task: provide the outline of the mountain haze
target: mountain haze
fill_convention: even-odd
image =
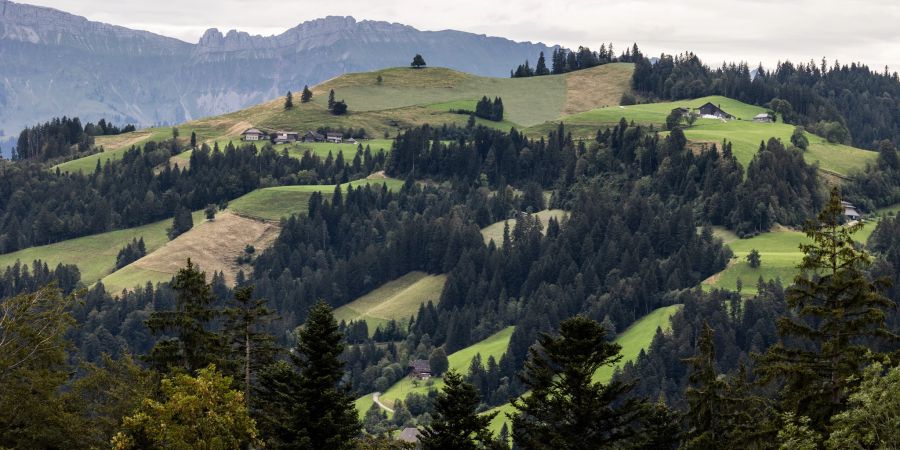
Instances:
[[[265,37],[232,30],[224,34],[215,28],[207,31],[196,45],[148,32],[96,22],[57,10],[5,1],[0,4],[0,142],[17,135],[22,127],[60,115],[78,116],[87,121],[104,117],[117,123],[132,122],[143,126],[179,122],[239,109],[342,74],[408,64],[415,52],[423,54],[430,66],[443,66],[484,76],[507,76],[508,70],[527,58],[534,60],[539,52],[553,51],[549,46],[450,30],[425,32],[402,24],[374,21],[358,21],[351,17],[329,17],[307,21],[279,35]]]

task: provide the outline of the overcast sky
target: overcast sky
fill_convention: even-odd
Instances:
[[[635,41],[649,55],[694,50],[707,64],[716,65],[724,61],[748,61],[752,66],[759,62],[770,68],[778,60],[804,61],[826,57],[830,65],[836,59],[843,63],[861,61],[880,71],[887,64],[893,72],[900,70],[900,0],[540,0],[497,1],[491,0],[327,0],[76,0],[19,0],[29,3],[52,7],[100,21],[150,31],[195,43],[207,28],[217,27],[224,32],[233,29],[264,35],[278,34],[304,21],[330,15],[353,15],[357,20],[370,19],[404,23],[423,30],[454,29],[514,39],[575,47],[585,45],[595,49],[603,42],[613,42],[618,51]]]

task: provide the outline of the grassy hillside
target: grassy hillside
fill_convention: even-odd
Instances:
[[[481,230],[484,240],[487,245],[492,239],[497,246],[501,246],[503,242],[503,232],[507,222],[511,230],[516,226],[516,219],[508,219],[510,220],[497,222],[486,227]],[[536,214],[540,220],[543,226],[545,232],[551,217],[555,217],[559,222],[569,215],[565,210],[558,209],[546,210],[540,211]]]
[[[605,383],[610,380],[615,370],[628,362],[636,359],[641,351],[649,347],[658,327],[667,332],[671,327],[670,318],[681,309],[682,305],[674,305],[656,309],[633,324],[620,334],[615,340],[622,348],[620,353],[622,360],[614,367],[603,367],[594,374],[593,382]],[[488,412],[499,412],[491,423],[490,428],[495,434],[499,434],[503,424],[507,421],[507,414],[515,413],[516,409],[508,403],[492,409]]]
[[[515,327],[510,326],[475,344],[448,355],[449,368],[463,374],[467,373],[472,359],[479,354],[484,362],[492,356],[498,361],[508,347],[513,332]],[[381,395],[380,401],[389,407],[398,399],[404,399],[410,392],[414,392],[425,395],[430,389],[439,390],[443,387],[443,381],[439,378],[433,378],[427,382],[415,382],[409,377],[404,377]],[[357,409],[362,416],[372,404],[372,394],[359,398],[356,402]]]
[[[309,199],[313,192],[320,192],[330,196],[334,191],[336,185],[299,185],[295,186],[283,186],[260,189],[247,194],[229,203],[229,210],[241,215],[264,220],[276,221],[284,217],[288,217],[294,214],[301,214],[307,212]],[[348,185],[356,187],[367,184],[378,187],[386,183],[389,189],[398,189],[403,186],[403,181],[387,178],[355,181],[341,186],[345,192]]]
[[[371,137],[393,136],[400,130],[424,124],[450,124],[465,125],[468,116],[449,113],[450,109],[470,108],[483,96],[504,98],[505,120],[498,123],[477,118],[477,123],[502,129],[535,125],[568,115],[618,103],[623,93],[629,91],[633,64],[616,63],[567,74],[516,79],[481,77],[443,68],[394,68],[373,72],[346,74],[327,81],[311,89],[314,95],[310,103],[295,102],[294,108],[285,111],[282,97],[248,108],[219,116],[204,118],[177,125],[183,141],[194,131],[200,142],[223,144],[240,139],[240,133],[254,126],[267,131],[292,130],[301,132],[322,127],[365,129]],[[98,160],[118,159],[128,147],[152,140],[159,141],[171,138],[171,127],[160,127],[114,136],[97,138],[97,145],[105,146],[106,152],[59,165],[62,171],[93,171]],[[328,92],[335,89],[336,98],[345,100],[350,108],[347,115],[333,116],[327,108]],[[313,149],[319,152],[319,144]],[[376,82],[381,75],[382,83]]]
[[[371,335],[379,325],[386,324],[389,320],[405,321],[418,312],[420,305],[432,301],[437,304],[447,278],[446,275],[432,275],[422,272],[411,272],[401,277],[385,284],[371,292],[348,304],[342,306],[334,310],[335,319],[339,321],[366,320]]]
[[[214,272],[222,272],[227,283],[232,285],[239,270],[243,270],[248,273],[253,269],[249,266],[241,267],[234,260],[243,254],[245,246],[252,245],[259,252],[271,245],[281,230],[277,225],[244,217],[226,211],[218,214],[214,220],[199,219],[192,229],[129,265],[103,278],[103,282],[109,292],[118,292],[151,282],[156,283],[170,280],[184,265],[189,257],[211,279]]]
[[[725,270],[711,277],[703,282],[703,288],[720,288],[736,290],[738,278],[742,283],[741,294],[754,296],[757,292],[757,283],[760,276],[765,280],[780,278],[784,285],[789,284],[798,272],[797,265],[802,261],[803,255],[799,248],[799,244],[807,244],[811,242],[802,232],[786,229],[779,229],[747,239],[725,239],[726,244],[733,250],[734,256]],[[876,222],[870,220],[863,228],[854,234],[854,238],[864,244],[876,226]],[[745,258],[753,248],[761,253],[761,265],[757,268],[751,268]]]
[[[653,125],[659,129],[664,127],[666,116],[676,107],[696,108],[709,101],[715,104],[739,119],[725,122],[717,119],[698,119],[693,127],[685,129],[685,135],[690,141],[722,144],[723,138],[733,142],[733,152],[745,167],[759,148],[760,142],[776,137],[787,143],[795,127],[782,123],[757,123],[752,121],[752,117],[767,110],[722,96],[711,96],[691,100],[624,106],[605,107],[564,117],[562,121],[573,128],[573,132],[584,137],[592,137],[598,128],[617,124],[621,118],[645,125]],[[804,155],[808,163],[820,162],[821,168],[845,175],[851,170],[864,168],[867,162],[874,161],[876,153],[838,144],[830,144],[823,138],[807,133],[810,145]],[[539,132],[545,132],[555,127],[556,123],[549,123],[530,129]]]
[[[114,271],[117,253],[133,239],[143,237],[148,253],[162,247],[168,240],[166,229],[171,226],[171,218],[139,227],[115,231],[73,239],[53,244],[25,249],[12,253],[0,255],[0,271],[20,260],[23,263],[31,264],[34,259],[40,259],[52,266],[62,263],[78,265],[83,283],[89,286]],[[196,222],[202,221],[203,212],[195,212],[192,219]]]

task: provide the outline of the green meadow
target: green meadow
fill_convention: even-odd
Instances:
[[[627,121],[663,129],[666,118],[675,107],[696,108],[708,102],[718,105],[737,119],[726,121],[715,119],[698,119],[693,126],[684,129],[685,135],[690,141],[720,144],[726,139],[731,142],[734,155],[746,167],[758,150],[760,143],[773,137],[781,139],[785,143],[789,143],[794,126],[782,123],[760,123],[751,121],[754,115],[768,111],[766,109],[721,96],[710,96],[691,100],[622,106],[611,106],[563,117],[561,121],[586,137],[592,137],[598,128],[615,125],[624,117]],[[805,160],[810,164],[818,162],[821,168],[843,175],[855,170],[862,169],[877,158],[877,153],[839,144],[833,144],[818,136],[806,132],[810,145],[804,153]],[[549,123],[530,129],[536,131],[545,131],[557,124]]]
[[[167,230],[171,225],[171,218],[139,227],[113,231],[69,240],[53,244],[25,249],[12,253],[0,255],[0,269],[13,265],[17,260],[24,264],[31,264],[33,260],[40,259],[52,267],[58,264],[76,264],[80,269],[82,282],[86,285],[92,284],[114,271],[118,252],[135,238],[143,238],[148,253],[160,248],[168,241]],[[203,212],[195,212],[192,219],[197,222],[203,219]]]
[[[515,327],[510,326],[477,343],[453,353],[448,356],[449,368],[463,374],[467,373],[472,360],[476,355],[480,355],[485,364],[491,355],[498,361],[507,349]],[[380,401],[389,407],[398,399],[403,400],[409,393],[413,392],[424,395],[430,390],[439,390],[444,386],[441,377],[434,377],[427,381],[416,381],[406,376],[392,386],[380,396]],[[357,410],[361,416],[373,405],[372,394],[368,394],[356,400]]]
[[[437,304],[447,279],[446,275],[432,275],[422,272],[414,271],[387,283],[348,304],[342,306],[334,310],[334,316],[337,321],[352,321],[365,320],[371,336],[379,325],[385,325],[391,320],[406,322],[411,317],[416,315],[421,305],[430,301]]]
[[[499,221],[480,230],[486,244],[493,240],[498,247],[503,245],[503,233],[507,223],[511,233],[516,224],[517,219],[510,219],[503,221]],[[553,210],[546,210],[540,211],[535,214],[541,222],[543,227],[542,231],[546,232],[546,229],[551,218],[554,218],[560,222],[566,218],[569,214],[564,210],[558,208]]]
[[[682,305],[673,305],[656,309],[633,324],[617,336],[615,342],[622,347],[620,353],[622,357],[619,363],[614,366],[604,366],[594,374],[593,381],[599,383],[607,383],[612,377],[616,369],[620,368],[627,362],[636,360],[642,350],[646,350],[650,345],[658,329],[668,332],[671,328],[670,318],[681,309]],[[488,413],[499,412],[491,423],[490,428],[494,434],[499,434],[503,424],[508,422],[507,414],[512,414],[517,411],[510,402],[489,410]]]
[[[229,209],[240,215],[263,220],[277,221],[295,214],[307,213],[309,199],[314,192],[321,192],[328,197],[334,192],[336,185],[292,185],[258,189],[230,202]],[[398,189],[403,186],[404,181],[387,178],[388,179],[371,179],[354,181],[341,186],[345,192],[348,186],[358,187],[364,185],[380,188],[385,183],[390,190]]]

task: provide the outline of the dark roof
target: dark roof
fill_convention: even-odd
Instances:
[[[707,110],[713,113],[720,112],[727,117],[734,117],[728,113],[723,110],[718,106],[710,102],[708,102],[698,108],[702,114],[703,110]]]
[[[402,430],[398,437],[398,439],[402,441],[411,443],[415,443],[419,441],[419,435],[421,434],[418,428],[411,427],[407,427]]]
[[[416,360],[410,362],[408,367],[415,373],[431,373],[429,361],[420,359]]]
[[[312,131],[307,131],[305,135],[307,136],[322,137],[322,136],[320,133]]]
[[[328,132],[327,135],[329,137],[342,137],[343,135],[342,133],[332,132]]]
[[[254,128],[250,128],[243,132],[242,135],[253,134],[265,134],[259,130]]]

